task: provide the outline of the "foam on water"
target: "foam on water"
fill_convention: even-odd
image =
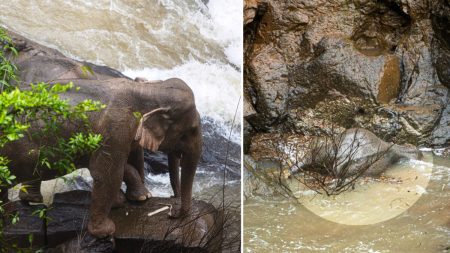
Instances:
[[[239,1],[210,0],[208,4],[209,12],[215,28],[214,30],[216,38],[221,41],[224,46],[225,44],[225,53],[229,61],[236,66],[241,66],[243,54],[242,43],[241,31],[243,22],[242,19],[242,7]]]
[[[168,175],[166,174],[162,174],[156,175],[149,173],[151,174],[146,175],[146,185],[152,194],[153,196],[162,197],[169,197],[173,194],[172,190],[170,186],[170,179]]]

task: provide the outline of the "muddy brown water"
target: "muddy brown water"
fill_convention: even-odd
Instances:
[[[415,174],[409,182],[408,177],[413,171],[405,165],[393,169],[392,176],[403,177],[403,183],[393,183],[373,182],[357,187],[354,192],[336,198],[316,197],[300,198],[300,203],[284,199],[271,200],[253,199],[245,201],[244,214],[244,242],[245,252],[384,252],[449,252],[450,238],[450,159],[436,156],[428,152],[423,162],[415,163],[416,168],[423,176],[416,179],[421,182],[410,183],[417,178]],[[351,212],[345,206],[351,206],[359,208],[368,220],[359,225],[352,225]],[[389,188],[401,188],[396,193],[389,193]],[[386,202],[376,200],[381,198],[380,192],[385,194]],[[407,206],[403,210],[397,211],[401,205]],[[395,203],[389,206],[385,202]],[[396,198],[402,200],[392,202]],[[423,190],[420,184],[425,184]],[[431,169],[431,174],[426,174]],[[322,204],[327,200],[327,205]]]

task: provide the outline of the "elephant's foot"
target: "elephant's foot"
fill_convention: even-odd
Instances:
[[[169,214],[169,218],[174,219],[176,219],[183,218],[189,215],[190,211],[191,210],[185,210],[181,208],[173,208],[171,212]]]
[[[142,185],[142,187],[139,187],[132,189],[127,188],[126,197],[128,200],[133,201],[144,201],[151,197],[152,197],[151,193],[147,190],[145,186]]]
[[[94,236],[98,238],[103,238],[112,235],[115,231],[115,226],[114,222],[110,219],[106,217],[104,218],[92,218],[92,216],[88,224],[88,231]]]
[[[39,192],[35,192],[27,191],[29,192],[19,191],[19,199],[23,201],[30,202],[39,203],[43,203],[43,197],[41,193]]]
[[[91,233],[86,233],[83,237],[81,242],[79,242],[81,247],[81,252],[114,252],[115,245],[114,242],[114,237],[110,236],[102,238],[97,238],[90,234]]]
[[[118,194],[117,195],[117,196],[112,205],[112,208],[117,208],[125,206],[126,198],[123,192],[121,191],[120,190]]]
[[[135,168],[128,164],[125,167],[124,176],[124,180],[127,187],[126,196],[127,199],[131,201],[144,201],[152,196],[145,186],[142,181],[143,181],[138,172]]]

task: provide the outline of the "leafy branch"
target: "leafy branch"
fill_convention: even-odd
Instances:
[[[18,54],[11,39],[4,30],[0,28],[0,149],[4,149],[6,145],[15,145],[15,142],[27,136],[34,142],[39,144],[39,157],[37,167],[55,170],[61,175],[71,172],[75,167],[75,160],[96,150],[101,145],[102,136],[93,132],[89,126],[89,113],[106,108],[100,102],[87,99],[75,105],[71,105],[68,100],[62,99],[60,95],[74,89],[76,93],[77,89],[72,83],[66,84],[49,84],[41,82],[27,86],[19,87],[12,85],[18,83],[17,68],[10,60]],[[7,157],[0,156],[0,192],[4,197],[7,192],[1,192],[15,184],[16,176],[12,174],[8,166],[10,161]],[[29,238],[30,249],[21,249],[5,240],[4,234],[0,232],[0,252],[19,252],[32,251],[32,234]],[[4,217],[0,221],[0,231],[3,231],[4,222],[9,220],[9,223],[13,225],[19,221],[19,216],[15,214],[8,214],[4,209],[5,203],[0,202],[0,216]],[[68,136],[61,132],[63,126],[68,126],[71,122],[76,124],[75,132]],[[34,214],[47,222],[45,209],[40,209]],[[89,73],[93,71],[89,68],[84,68],[83,72]],[[26,192],[26,185],[20,188]],[[37,150],[28,150],[29,153]]]

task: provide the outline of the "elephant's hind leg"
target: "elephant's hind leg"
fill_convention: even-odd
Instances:
[[[134,167],[129,164],[126,164],[124,170],[124,181],[127,187],[126,196],[127,199],[133,201],[143,201],[151,197],[151,194],[147,189],[143,183],[139,172]]]
[[[120,189],[120,186],[123,179],[124,169],[126,162],[126,156],[120,152],[104,152],[103,150],[99,150],[91,157],[90,164],[90,170],[93,181],[93,186],[91,198],[90,216],[88,226],[88,231],[97,238],[102,238],[111,235],[115,232],[115,224],[108,216],[114,201],[111,201],[111,198],[116,196]]]
[[[40,190],[41,184],[41,180],[34,180],[28,183],[23,183],[24,187],[25,185],[25,190],[20,190],[19,192],[19,196],[20,200],[28,202],[41,203],[43,202],[43,197]]]
[[[129,164],[134,167],[135,170],[137,170],[141,178],[141,180],[144,184],[145,177],[144,168],[144,153],[143,148],[139,146],[139,143],[135,141],[132,145],[132,149],[129,155],[128,160],[128,164]]]

